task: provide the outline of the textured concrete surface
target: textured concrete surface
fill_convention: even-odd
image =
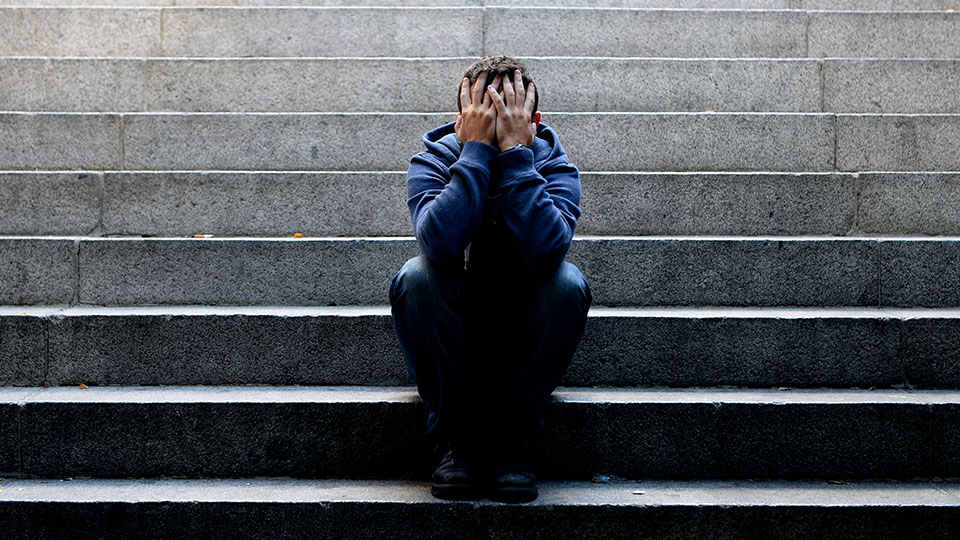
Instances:
[[[147,84],[144,99],[146,110],[209,112],[213,111],[340,112],[386,111],[397,112],[448,112],[456,109],[454,98],[457,82],[473,58],[430,59],[332,58],[312,58],[308,59],[268,59],[155,60],[146,63]]]
[[[15,524],[13,538],[45,538],[52,535],[80,538],[126,538],[150,531],[148,538],[180,537],[229,538],[248,536],[279,538],[449,538],[452,533],[463,539],[500,538],[663,538],[692,539],[714,536],[745,537],[758,533],[788,539],[809,538],[871,538],[894,535],[898,538],[946,538],[958,525],[956,483],[889,483],[852,481],[836,486],[823,481],[652,481],[594,484],[579,482],[548,482],[541,484],[539,500],[526,505],[442,501],[431,498],[426,482],[267,479],[183,480],[133,480],[77,479],[68,481],[13,480],[0,483],[6,491],[0,498],[0,516]]]
[[[813,58],[834,57],[890,58],[960,58],[960,40],[955,39],[960,33],[960,13],[901,13],[843,13],[813,12],[808,15],[808,56]]]
[[[632,478],[687,478],[772,477],[779,478],[840,477],[907,478],[948,472],[933,469],[931,417],[936,406],[872,403],[834,405],[813,403],[793,404],[782,401],[793,391],[779,392],[780,398],[769,404],[752,403],[700,402],[681,401],[658,403],[616,403],[586,402],[549,409],[547,421],[549,427],[539,450],[545,453],[541,466],[548,477],[558,473],[567,478],[588,478],[600,473]]]
[[[140,59],[42,58],[0,58],[0,80],[4,81],[0,88],[0,110],[19,111],[73,111],[90,112],[138,111],[143,109],[145,80],[144,73],[145,61]]]
[[[583,213],[578,224],[577,233],[592,235],[674,234],[679,235],[762,235],[766,234],[803,235],[845,235],[852,228],[855,196],[855,180],[849,175],[825,174],[676,174],[664,173],[632,174],[586,173],[580,176],[583,194],[581,206]]]
[[[878,246],[872,242],[856,240],[759,240],[605,239],[601,237],[574,243],[568,259],[581,269],[590,282],[596,305],[752,305],[761,306],[784,305],[840,305],[853,306],[878,305]]]
[[[215,239],[126,239],[81,241],[80,253],[80,302],[110,305],[153,304],[304,305],[383,304],[390,279],[405,261],[420,252],[412,239],[289,239],[223,240]],[[575,241],[568,259],[581,268],[592,285],[595,305],[878,305],[879,254],[877,242],[862,240],[820,240],[742,239],[718,240],[639,238],[597,238]],[[224,267],[222,260],[233,260],[233,264]],[[621,268],[635,269],[626,274]]]
[[[4,201],[0,209],[0,231],[6,235],[64,235],[89,233],[97,227],[100,217],[100,190],[102,179],[99,173],[34,173],[0,172],[0,200]]]
[[[19,449],[20,440],[19,423],[20,408],[14,403],[5,402],[0,404],[0,475],[11,475],[20,472]]]
[[[0,320],[0,386],[40,386],[43,382],[46,370],[47,354],[47,335],[48,321],[34,316],[1,315]]]
[[[122,154],[120,117],[116,115],[76,114],[9,113],[0,113],[0,169],[100,169],[120,167]]]
[[[0,90],[0,109],[31,111],[338,112],[388,111],[397,112],[447,112],[455,110],[454,89],[460,76],[474,58],[335,58],[261,59],[239,58],[197,59],[124,59],[0,58],[0,76],[6,82]],[[525,58],[542,94],[541,109],[549,111],[760,111],[815,112],[820,111],[820,63],[807,60],[710,60],[587,58]],[[934,83],[927,85],[944,93],[949,92]]]
[[[945,472],[951,476],[956,476],[960,470],[960,457],[952,450],[960,446],[960,407],[955,404],[934,411],[934,431],[933,443],[934,467]]]
[[[804,13],[781,11],[743,12],[663,10],[642,10],[487,8],[484,37],[484,50],[488,55],[500,50],[523,56],[710,57],[803,57],[805,49]],[[551,32],[521,32],[517,28],[550,28]]]
[[[378,56],[415,57],[480,56],[483,31],[483,11],[478,9],[425,8],[339,9],[226,9],[182,8],[164,10],[162,32],[163,54],[167,56]]]
[[[65,304],[71,302],[75,296],[76,270],[76,261],[74,241],[63,239],[0,238],[0,281],[3,285],[0,289],[0,304]]]
[[[881,292],[883,304],[893,306],[921,306],[940,307],[960,305],[960,241],[952,239],[940,241],[885,241],[880,244],[882,263]]]
[[[421,138],[426,131],[456,119],[452,114],[224,114],[158,115],[125,115],[124,145],[126,169],[167,170],[188,170],[209,169],[234,170],[407,170],[410,156],[422,150]]]
[[[900,353],[905,357],[904,377],[910,383],[922,386],[932,383],[960,387],[960,375],[956,370],[960,365],[960,349],[956,346],[960,341],[956,326],[952,320],[941,319],[928,321],[914,320],[906,320],[902,322],[903,340]]]
[[[790,7],[821,10],[886,11],[911,10],[923,10],[942,11],[948,9],[956,9],[960,7],[956,0],[798,0],[794,0],[794,5]]]
[[[565,384],[589,385],[739,386],[772,387],[887,387],[904,383],[904,361],[898,348],[901,334],[899,321],[876,318],[865,319],[816,317],[793,319],[760,316],[739,318],[729,312],[715,316],[687,317],[654,316],[634,317],[596,317],[590,319],[576,356],[566,375]],[[944,330],[947,336],[957,337],[958,321],[917,321],[913,328],[919,345],[933,345],[925,332],[933,328]],[[934,373],[926,372],[913,377],[914,371],[910,371],[910,383],[938,385],[943,384]],[[935,373],[950,377],[957,372],[957,366],[946,366]]]
[[[923,10],[942,11],[949,8],[958,8],[955,0],[710,0],[598,0],[590,4],[595,7],[713,9],[800,9],[878,11],[901,10]],[[396,0],[0,0],[0,5],[33,6],[53,5],[58,6],[189,6],[193,5],[210,6],[396,6]],[[583,0],[410,0],[404,2],[404,6],[449,6],[453,7],[470,6],[557,6],[580,7],[584,4]]]
[[[390,280],[405,261],[419,253],[414,241],[369,240],[352,239],[335,241],[286,239],[282,240],[92,240],[80,242],[80,302],[97,304],[140,304],[313,305],[382,304],[386,300]],[[230,265],[223,265],[224,260],[233,261]]]
[[[546,115],[543,120],[557,131],[571,161],[583,170],[612,171],[650,170],[655,171],[730,171],[745,170],[768,171],[829,171],[834,169],[834,119],[833,115],[807,114],[642,114],[558,114]]]
[[[44,476],[263,476],[395,478],[430,469],[422,427],[425,412],[412,390],[297,387],[261,388],[235,387],[167,387],[159,388],[47,389],[22,401],[22,472]],[[934,410],[959,403],[956,391],[756,390],[651,389],[647,390],[559,390],[556,404],[549,408],[546,434],[536,451],[544,478],[588,479],[597,473],[636,478],[835,478],[905,478],[945,474],[950,471],[935,469],[931,446]]]
[[[412,235],[409,212],[405,203],[407,197],[405,173],[183,173],[159,172],[155,173],[107,173],[104,178],[103,233],[109,235],[158,234],[179,236],[206,233],[218,235],[292,235],[298,232],[309,236],[382,235]]]
[[[960,173],[866,173],[860,175],[860,190],[857,228],[866,233],[926,235],[960,235]]]
[[[410,384],[389,315],[346,316],[322,315],[291,316],[284,309],[272,308],[276,314],[191,316],[187,315],[105,315],[71,316],[53,320],[50,342],[51,363],[48,380],[54,385],[82,383],[114,385],[197,384],[346,384],[387,385]]]
[[[537,58],[526,62],[543,93],[541,104],[542,110],[579,112],[598,111],[676,111],[699,112],[707,110],[749,112],[819,112],[820,106],[819,66],[816,61],[730,60],[627,59],[617,58],[565,59]]]
[[[752,387],[882,387],[960,388],[960,364],[953,346],[960,331],[960,318],[956,310],[691,308],[593,308],[583,340],[563,382],[569,386],[693,386],[736,385]],[[0,322],[21,332],[12,346],[22,348],[22,343],[36,343],[33,371],[5,384],[38,386],[45,380],[53,386],[84,383],[94,385],[293,384],[343,384],[392,385],[409,383],[387,306],[326,308],[173,306],[124,308],[77,307],[9,309]],[[44,378],[43,331],[39,316],[49,319],[49,370]]]
[[[836,59],[823,62],[823,108],[829,112],[896,113],[960,113],[960,96],[955,90],[960,84],[960,60],[912,60]]]
[[[951,171],[960,170],[960,115],[837,115],[837,166],[838,170],[895,171]]]
[[[9,56],[157,56],[160,52],[160,9],[131,9],[61,8],[1,7],[0,12],[0,35],[5,36],[0,45],[0,55]]]
[[[23,410],[23,469],[47,476],[250,476],[291,476],[372,478],[399,478],[424,468],[427,446],[423,432],[426,411],[413,401],[414,393],[398,397],[385,394],[381,403],[347,399],[342,402],[313,401],[306,397],[285,398],[282,388],[275,401],[264,401],[261,394],[236,402],[210,402],[200,396],[202,389],[186,389],[201,401],[186,396],[183,402],[153,401],[140,402],[138,396],[111,402],[82,402],[100,390],[85,392],[78,402],[28,403]],[[215,387],[214,392],[231,392],[223,387]],[[168,394],[177,390],[157,390]],[[306,391],[293,389],[296,395]],[[119,394],[129,393],[117,388]]]

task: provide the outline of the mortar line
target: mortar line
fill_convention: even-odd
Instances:
[[[44,364],[44,370],[41,382],[41,386],[45,387],[48,386],[50,361],[50,333],[53,322],[52,317],[44,317],[44,349],[45,347],[44,356],[45,361]]]
[[[863,182],[860,174],[854,174],[854,190],[852,204],[852,210],[853,214],[852,219],[852,227],[850,232],[847,233],[850,235],[857,235],[861,234],[860,221],[860,208],[863,185]]]
[[[818,59],[819,73],[819,84],[820,88],[819,103],[821,113],[826,113],[828,112],[825,107],[825,81],[826,59]]]
[[[119,117],[120,159],[120,165],[119,170],[126,170],[125,147],[125,114],[120,114]]]
[[[20,403],[17,409],[17,473],[22,476],[24,474],[23,465],[23,411],[25,407],[25,403]]]
[[[906,334],[905,320],[901,319],[897,319],[898,336],[897,357],[900,365],[902,382],[901,383],[905,389],[911,389],[911,386],[907,377],[907,370],[905,362]]]
[[[105,172],[98,172],[99,200],[99,217],[97,227],[94,231],[99,231],[99,236],[104,236],[104,231],[103,227],[104,223],[104,209],[105,187]]]
[[[832,117],[833,123],[833,170],[840,173],[839,164],[838,153],[840,133],[839,115],[833,113]]]
[[[74,292],[71,305],[79,305],[79,301],[80,293],[79,295],[80,279],[80,239],[75,239],[74,242],[73,256],[74,260],[74,281],[73,286]]]
[[[809,59],[810,55],[809,53],[810,47],[810,11],[803,11],[804,25],[804,57]]]
[[[883,267],[882,242],[876,239],[877,247],[877,259],[876,263],[877,281],[877,289],[878,299],[877,303],[878,307],[882,307],[884,305],[883,298],[883,270],[882,272]]]
[[[161,7],[159,11],[158,21],[159,25],[158,31],[157,46],[158,47],[157,51],[160,56],[163,56],[164,51],[164,47],[163,43],[164,39],[165,15],[167,10]],[[174,6],[176,3],[174,0]]]

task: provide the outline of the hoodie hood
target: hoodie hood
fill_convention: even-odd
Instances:
[[[454,127],[455,121],[427,132],[422,139],[428,153],[438,157],[449,167],[459,159],[462,146],[458,140]],[[532,148],[534,155],[534,165],[537,170],[558,164],[558,160],[565,160],[565,153],[560,144],[555,132],[547,125],[542,122],[538,124],[536,137]]]

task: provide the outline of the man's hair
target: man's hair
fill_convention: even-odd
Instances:
[[[458,112],[462,112],[462,105],[460,99],[460,94],[463,78],[468,78],[471,86],[475,83],[482,72],[488,72],[487,85],[498,75],[508,76],[512,82],[515,70],[520,70],[525,89],[533,82],[526,67],[516,59],[503,55],[496,55],[483,58],[469,66],[464,73],[457,85],[457,102]],[[536,90],[534,97],[534,106],[532,114],[537,113],[540,96],[540,89],[535,84]]]

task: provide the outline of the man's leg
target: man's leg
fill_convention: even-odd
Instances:
[[[592,297],[588,283],[576,266],[564,261],[554,272],[544,276],[537,276],[520,282],[514,293],[516,300],[513,313],[503,313],[504,318],[513,322],[509,325],[511,354],[504,358],[510,364],[498,366],[502,371],[498,378],[501,382],[495,393],[498,417],[493,420],[503,428],[505,435],[515,434],[522,437],[531,433],[543,425],[543,410],[570,363],[583,333]]]
[[[543,424],[543,410],[568,367],[583,333],[592,297],[589,285],[574,264],[564,262],[553,273],[523,279],[515,285],[504,288],[515,298],[515,302],[501,302],[501,327],[508,332],[507,349],[491,366],[496,372],[497,383],[492,385],[488,420],[492,437],[496,442],[491,478],[491,498],[511,502],[522,502],[537,497],[535,477],[523,459],[523,452],[530,438]]]
[[[475,460],[467,435],[473,426],[471,388],[463,374],[464,340],[462,314],[462,294],[464,274],[462,270],[442,269],[422,256],[409,260],[393,279],[390,290],[393,320],[411,378],[416,382],[419,393],[428,409],[428,433],[443,445],[443,454],[433,476],[433,494],[441,498],[470,499],[479,497],[478,481]]]

